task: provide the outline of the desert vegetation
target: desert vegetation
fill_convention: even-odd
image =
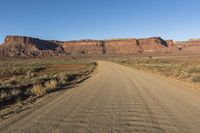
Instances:
[[[19,102],[26,99],[30,97],[40,97],[48,93],[56,91],[62,89],[66,86],[71,84],[82,78],[83,78],[92,73],[96,65],[97,65],[95,61],[91,61],[86,59],[78,60],[70,59],[63,57],[53,57],[49,58],[19,59],[14,58],[4,59],[0,59],[0,107],[2,108],[14,103]]]
[[[124,58],[118,58],[112,59],[112,61],[125,65],[132,67],[136,69],[139,69],[152,72],[154,73],[158,73],[165,76],[170,78],[175,79],[182,81],[191,86],[195,88],[199,88],[200,86],[200,59],[198,55],[192,55],[190,56],[162,56],[158,57],[154,56],[138,57],[136,57],[130,58],[132,57]]]

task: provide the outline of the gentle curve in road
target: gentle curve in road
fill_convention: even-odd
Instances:
[[[104,61],[98,61],[99,66],[96,74],[86,81],[80,84],[75,88],[67,91],[61,96],[49,103],[1,130],[0,132],[11,133],[13,132],[18,133],[45,133],[50,132],[54,133],[61,132],[86,132],[84,133],[93,132],[97,133],[116,132],[150,132],[154,133],[159,132],[191,132],[200,132],[200,94],[198,90],[194,90],[172,81],[160,77],[155,75],[132,69],[128,67],[113,63]]]

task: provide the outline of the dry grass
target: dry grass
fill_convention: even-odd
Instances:
[[[46,88],[41,84],[36,84],[31,88],[30,92],[32,92],[30,93],[36,96],[41,96],[45,94],[46,92]]]
[[[60,84],[66,84],[68,79],[68,75],[65,73],[60,73],[59,85]]]
[[[192,81],[196,83],[200,83],[200,75],[196,75],[192,77]]]
[[[6,91],[1,91],[0,94],[0,98],[3,99],[7,99],[5,98],[9,97],[8,93],[4,92]]]
[[[58,84],[57,80],[52,80],[47,82],[44,84],[44,85],[46,89],[46,91],[51,91],[57,88]]]
[[[57,58],[51,57],[53,58],[43,58],[39,59],[35,58],[33,59],[14,59],[10,58],[6,59],[0,59],[0,104],[8,103],[6,102],[11,101],[20,101],[18,99],[22,99],[27,98],[32,95],[35,96],[41,96],[47,93],[59,90],[59,88],[63,86],[68,85],[74,81],[87,75],[92,72],[96,65],[94,61],[92,62],[86,59],[82,60],[70,60],[64,57],[60,58],[56,57]],[[11,103],[13,102],[8,102]]]
[[[30,91],[32,95],[37,96],[41,96],[49,92],[51,92],[51,91],[56,89],[58,85],[58,82],[55,80],[52,80],[45,82],[43,86],[41,83],[37,84],[36,84],[32,87]]]
[[[125,65],[130,66],[137,69],[141,69],[143,70],[161,74],[171,78],[174,78],[185,82],[192,85],[198,86],[200,83],[200,68],[199,63],[200,65],[200,60],[199,56],[195,55],[193,56],[172,56],[166,57],[168,56],[158,57],[145,57],[125,58],[120,58],[113,60],[112,61]]]
[[[11,90],[11,95],[14,96],[18,96],[21,92],[22,91],[18,89],[15,89]]]

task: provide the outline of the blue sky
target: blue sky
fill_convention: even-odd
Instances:
[[[113,38],[134,37],[139,38],[155,36],[160,36],[165,39],[184,40],[191,38],[200,38],[200,0],[0,0],[0,42],[3,42],[4,37],[7,35],[23,35],[41,38],[44,39],[69,40],[82,39],[100,39]]]

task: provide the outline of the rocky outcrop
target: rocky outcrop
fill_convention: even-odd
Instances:
[[[156,52],[162,50],[163,48],[167,48],[168,47],[167,42],[159,37],[152,37],[154,38],[143,39],[139,39],[139,44],[142,48],[144,53],[145,52]]]
[[[106,53],[111,54],[131,54],[135,53],[150,52],[160,52],[164,50],[168,49],[168,43],[164,40],[159,37],[152,37],[154,38],[137,39],[129,39],[111,40],[105,41],[105,45],[107,50]]]
[[[176,43],[176,46],[180,51],[185,52],[200,52],[200,40],[196,39],[195,40],[191,39],[190,40],[182,42],[180,42]]]
[[[108,54],[131,54],[136,53],[144,51],[143,50],[140,45],[138,40],[136,39],[113,39],[111,40],[105,40],[104,43],[106,51],[105,53]]]
[[[146,52],[166,52],[173,51],[177,50],[177,49],[173,40],[168,40],[166,41],[159,37],[156,37],[140,39],[131,38],[127,39],[121,39],[99,40],[90,40],[68,41],[63,41],[47,40],[43,40],[35,38],[30,37],[18,36],[7,36],[3,45],[0,46],[0,56],[56,56],[61,54],[59,53],[64,53],[68,55],[109,55],[132,54]],[[191,45],[194,43],[190,44]]]
[[[81,40],[79,41],[67,41],[63,43],[62,47],[67,54],[78,55],[88,55],[105,54],[105,50],[104,41],[92,40]]]
[[[43,40],[35,38],[20,36],[7,36],[5,39],[4,44],[7,45],[30,45],[34,46],[39,50],[56,50],[59,46],[60,48],[60,44],[58,44],[62,42],[56,41],[51,41]]]
[[[146,52],[153,52],[161,50],[163,48],[167,48],[167,43],[162,39],[158,37],[153,37],[155,38],[139,39],[140,40],[132,38],[130,39],[118,39],[104,40],[98,41],[100,40],[90,40],[72,41],[64,42],[63,46],[62,46],[65,52],[69,54],[88,54],[92,55],[107,54],[111,55],[120,54],[130,54]]]
[[[200,40],[193,40],[185,42],[185,43],[183,47],[200,47]]]
[[[50,41],[42,40],[35,38],[20,36],[8,36],[5,38],[4,45],[3,43],[0,47],[0,55],[3,56],[53,56],[58,55],[58,53],[63,51],[63,49],[59,43],[55,41]]]
[[[169,48],[173,48],[174,46],[174,41],[172,40],[166,40],[167,45]]]

